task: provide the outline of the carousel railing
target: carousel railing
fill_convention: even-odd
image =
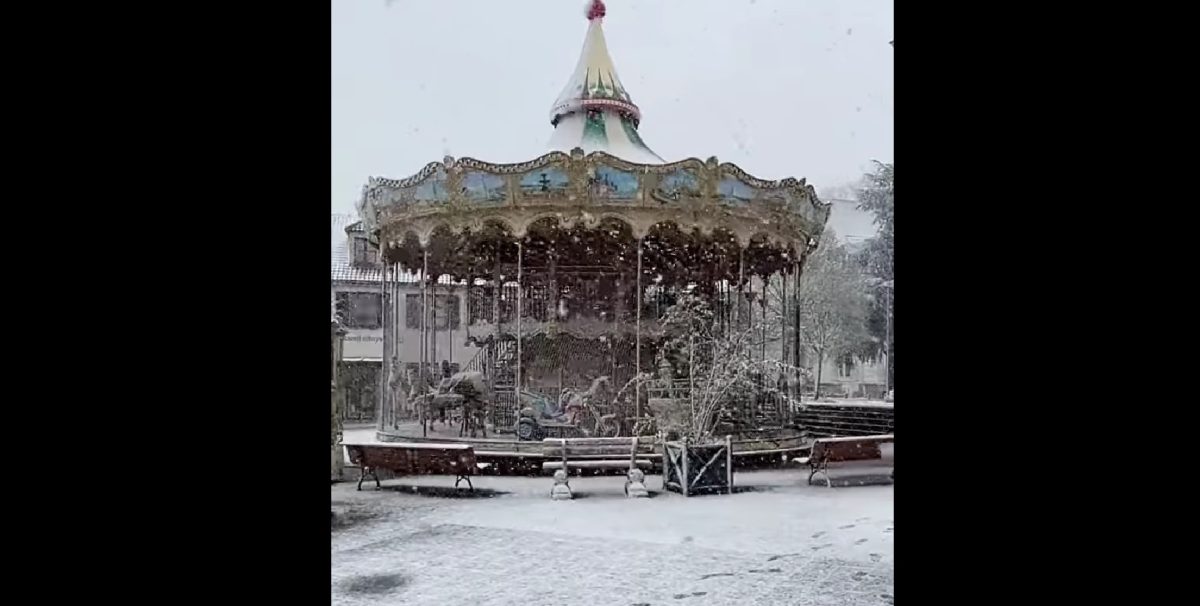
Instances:
[[[815,437],[835,437],[877,435],[894,433],[894,407],[886,404],[870,404],[845,401],[808,403],[796,413],[796,423]]]
[[[754,429],[772,427],[779,427],[791,424],[795,413],[787,397],[783,394],[773,390],[761,389],[750,395],[730,398],[723,408],[724,421],[732,425],[745,429]],[[670,387],[659,384],[644,387],[643,392],[647,399],[654,398],[688,400],[691,394],[689,380],[674,380]]]

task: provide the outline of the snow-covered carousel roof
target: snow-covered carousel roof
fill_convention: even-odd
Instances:
[[[616,219],[628,225],[636,238],[645,237],[655,226],[666,222],[711,235],[716,229],[732,233],[743,246],[758,236],[799,249],[815,246],[829,217],[830,205],[820,201],[814,188],[802,179],[763,180],[750,175],[734,164],[709,159],[688,158],[668,163],[648,148],[637,133],[642,115],[617,75],[605,43],[601,22],[606,12],[602,0],[592,0],[587,15],[590,24],[577,69],[550,111],[555,130],[549,153],[522,163],[497,164],[470,158],[445,157],[443,161],[429,163],[417,174],[401,179],[370,177],[357,206],[365,231],[378,241],[386,256],[414,237],[421,248],[429,244],[435,230],[447,229],[452,233],[479,230],[492,223],[521,238],[533,224],[552,218],[561,225],[595,227],[602,220]]]
[[[638,133],[641,116],[640,108],[633,102],[628,91],[621,82],[607,48],[602,26],[606,10],[602,0],[592,0],[587,9],[588,28],[581,54],[574,72],[551,109],[550,118],[555,130],[549,145],[551,150],[567,152],[578,147],[586,153],[601,151],[631,162],[642,164],[664,163],[663,159],[648,148]]]

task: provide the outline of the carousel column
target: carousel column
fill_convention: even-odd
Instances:
[[[789,354],[789,334],[788,332],[790,324],[788,312],[787,273],[785,268],[782,274],[781,281],[781,290],[782,300],[780,309],[781,331],[781,361],[785,364],[790,363]]]
[[[516,333],[517,340],[516,349],[515,392],[518,396],[518,403],[522,387],[522,339],[521,335],[522,317],[523,285],[523,243],[520,239],[518,243],[517,288],[517,316],[516,320],[517,324]]]
[[[761,308],[761,319],[762,323],[761,330],[761,346],[760,365],[765,365],[766,355],[767,329],[767,298],[769,294],[769,289],[771,281],[771,274],[766,274],[763,278],[763,285],[760,304]]]
[[[380,376],[383,383],[378,414],[384,429],[390,424],[392,403],[390,386],[392,382],[392,370],[390,364],[390,354],[394,345],[388,339],[393,323],[393,319],[391,315],[391,305],[396,277],[385,261],[381,265],[385,280],[384,292],[381,297],[381,305],[380,312],[381,328],[385,343],[381,351],[380,362]]]
[[[770,280],[770,274],[764,274],[762,291],[760,299],[761,315],[761,348],[759,369],[760,381],[760,394],[763,394],[764,400],[767,389],[767,373],[765,372],[767,329],[767,298],[769,294]],[[772,398],[771,402],[777,401],[777,398]],[[765,405],[766,401],[761,404]]]
[[[382,347],[380,366],[376,416],[377,420],[377,430],[381,431],[386,428],[386,411],[387,399],[388,371],[386,363],[388,356],[390,342],[387,337],[388,331],[388,316],[385,312],[388,300],[389,280],[389,272],[385,263],[381,272],[381,306],[380,310],[382,327],[384,335],[384,341]]]
[[[641,321],[643,302],[642,280],[643,262],[642,237],[637,239],[637,269],[636,292],[635,349],[635,378],[641,371]],[[641,418],[640,404],[641,381],[637,380],[635,384],[635,418]]]
[[[744,275],[744,249],[739,245],[739,266],[738,273],[737,296],[734,323],[736,331],[740,332],[741,328],[741,316],[740,312],[742,304]]]
[[[421,359],[418,380],[419,389],[417,391],[421,398],[420,414],[423,436],[427,436],[427,428],[430,420],[426,418],[431,406],[426,406],[425,397],[428,393],[427,375],[428,369],[428,342],[427,338],[428,318],[428,252],[426,247],[422,252],[423,262],[421,276],[422,289],[421,346]]]
[[[552,326],[556,324],[558,319],[559,293],[557,278],[557,256],[555,244],[558,239],[551,237],[548,256],[548,276],[549,288],[544,306],[546,314],[546,322]],[[564,387],[564,377],[565,357],[562,353],[561,339],[554,339],[550,344],[553,362],[558,368],[558,376],[557,393],[561,394]]]
[[[499,253],[497,252],[493,261],[492,284],[493,323],[495,331],[493,342],[489,346],[487,355],[488,365],[488,374],[490,386],[495,394],[496,380],[496,375],[499,371],[499,355],[501,344],[501,330],[500,305],[503,287],[501,278]],[[493,427],[497,426],[497,406],[491,406]]]
[[[802,374],[799,372],[801,364],[801,357],[800,312],[800,284],[802,264],[805,257],[801,256],[794,266],[796,277],[793,284],[793,308],[792,312],[793,328],[793,364],[796,368],[795,379],[795,396],[798,401],[801,397],[803,390]]]
[[[432,368],[431,373],[435,385],[439,382],[440,372],[440,366],[438,365],[437,346],[437,327],[438,323],[437,310],[437,277],[432,278],[430,286],[430,316],[429,345],[428,349],[429,353],[429,361]]]
[[[404,384],[403,378],[402,355],[400,345],[401,330],[405,320],[403,316],[402,305],[404,301],[404,294],[401,288],[400,276],[402,269],[399,263],[392,264],[393,286],[392,290],[393,294],[390,309],[392,314],[391,347],[390,362],[392,372],[390,393],[392,402],[391,415],[391,424],[393,429],[398,429],[400,413],[406,412],[402,409],[406,401],[405,394],[397,394],[398,389],[402,389]]]

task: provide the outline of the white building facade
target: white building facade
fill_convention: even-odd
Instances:
[[[383,359],[383,294],[377,248],[369,242],[359,222],[349,215],[333,214],[331,218],[331,297],[345,330],[339,379],[343,393],[343,418],[350,423],[369,423],[375,421]],[[470,343],[471,334],[466,319],[465,289],[445,278],[426,293],[433,306],[429,359],[434,361],[438,372],[456,372],[472,361],[480,349]],[[401,276],[402,324],[399,330],[397,364],[417,369],[421,359],[422,290],[417,275]]]

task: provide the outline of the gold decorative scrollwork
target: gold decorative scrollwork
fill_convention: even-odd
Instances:
[[[617,218],[630,226],[636,238],[644,237],[655,223],[674,223],[685,229],[697,228],[706,235],[720,228],[733,233],[744,246],[754,234],[763,234],[771,240],[800,248],[819,237],[829,216],[830,205],[819,200],[813,187],[803,179],[762,180],[731,163],[720,163],[714,156],[703,162],[695,157],[660,165],[635,164],[603,152],[587,154],[577,147],[569,154],[553,152],[526,162],[499,165],[470,158],[449,158],[426,165],[419,173],[404,179],[370,178],[358,207],[368,231],[383,233],[381,239],[394,245],[413,233],[425,246],[437,225],[445,225],[453,231],[479,229],[486,221],[497,221],[521,238],[533,222],[551,216],[566,224],[594,226],[603,218]]]

